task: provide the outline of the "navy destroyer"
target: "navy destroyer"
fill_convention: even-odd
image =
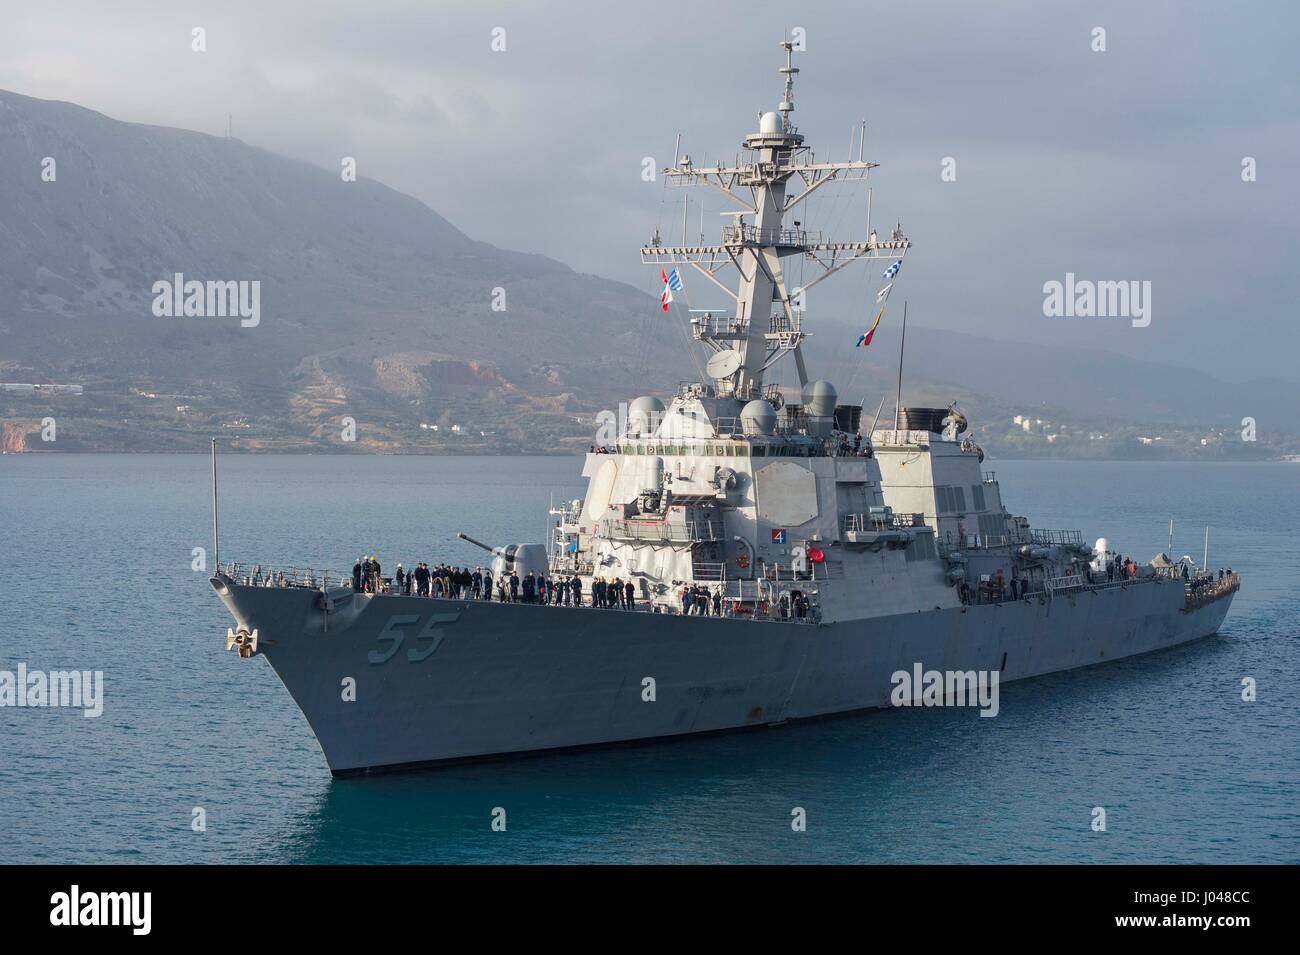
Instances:
[[[495,587],[484,600],[454,586],[402,588],[379,576],[358,587],[351,577],[219,562],[210,583],[236,620],[225,640],[241,658],[265,657],[304,713],[335,775],[460,760],[772,725],[892,705],[898,672],[995,673],[1005,683],[1171,647],[1218,631],[1240,579],[1159,556],[1143,565],[1110,553],[1103,538],[1087,545],[1080,531],[1040,529],[1006,509],[999,484],[957,410],[897,407],[888,428],[865,422],[861,406],[841,402],[831,382],[809,379],[801,349],[806,289],[852,264],[885,265],[876,302],[883,304],[911,243],[900,228],[844,242],[807,230],[797,218],[802,202],[830,182],[865,182],[877,164],[864,159],[861,138],[846,162],[818,161],[794,123],[793,45],[785,42],[784,93],[777,109],[761,115],[733,164],[698,165],[681,154],[661,175],[674,185],[709,185],[735,204],[719,244],[670,246],[657,234],[640,254],[663,278],[665,309],[687,270],[728,295],[728,308],[692,314],[691,337],[709,353],[705,379],[630,401],[617,426],[585,458],[586,497],[554,508],[554,540],[493,547],[493,578],[562,581],[543,598],[525,585],[522,601]],[[797,397],[764,379],[774,363],[789,358],[799,378]],[[799,261],[819,271],[801,288],[790,287],[788,262]],[[615,581],[622,611],[607,609]]]

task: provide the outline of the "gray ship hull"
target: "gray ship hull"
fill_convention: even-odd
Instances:
[[[320,608],[321,593],[309,589],[244,586],[213,580],[241,627],[259,631],[258,653],[265,656],[310,723],[334,775],[455,760],[715,732],[890,706],[894,672],[902,670],[1000,671],[1001,683],[1082,667],[1184,644],[1216,633],[1230,607],[1232,592],[1192,609],[1185,608],[1182,584],[1169,580],[1004,603],[810,624],[382,595],[348,595],[328,617]],[[646,701],[645,678],[653,679],[654,700]]]

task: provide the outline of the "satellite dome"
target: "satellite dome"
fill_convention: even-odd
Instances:
[[[760,134],[780,135],[784,133],[784,125],[781,117],[779,113],[773,111],[762,114],[760,121],[760,125],[759,130]]]
[[[770,402],[762,399],[755,399],[750,401],[742,408],[740,416],[742,428],[746,435],[772,435],[776,430],[777,414]]]
[[[642,396],[635,399],[629,404],[628,413],[628,433],[643,434],[653,433],[662,417],[665,409],[663,402],[653,396]]]
[[[801,393],[802,401],[809,416],[819,418],[828,418],[833,417],[837,399],[837,392],[833,384],[825,380],[811,381],[804,386]]]

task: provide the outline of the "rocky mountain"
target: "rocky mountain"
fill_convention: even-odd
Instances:
[[[0,389],[0,442],[4,449],[181,450],[202,448],[214,432],[241,448],[418,451],[566,451],[589,444],[596,411],[694,374],[699,359],[684,349],[680,318],[665,319],[655,299],[625,284],[581,274],[548,257],[507,251],[472,239],[422,203],[385,186],[275,155],[233,139],[114,120],[78,106],[0,91],[0,381],[81,384],[82,395],[21,394]],[[1295,432],[1298,388],[1284,381],[1229,385],[1204,374],[1093,352],[993,340],[909,327],[906,403],[960,403],[996,432],[1017,414],[1049,416],[1074,428],[1170,424],[1189,430],[1226,428],[1253,414],[1265,428]],[[881,395],[893,395],[898,317],[890,315],[869,354],[850,347],[860,328],[818,317],[807,349],[812,373],[835,380],[844,400],[863,400],[872,414]],[[257,283],[257,316],[154,314],[177,299],[154,288],[179,274],[188,282]],[[42,445],[39,436],[45,418],[57,420],[57,440]]]
[[[208,433],[214,422],[229,424],[243,442],[329,442],[343,417],[356,419],[358,447],[401,447],[417,424],[464,422],[464,431],[494,431],[506,446],[540,436],[589,435],[570,412],[603,408],[637,390],[648,363],[668,370],[683,359],[643,291],[575,271],[547,257],[506,251],[471,239],[424,204],[370,180],[355,180],[239,142],[182,130],[120,122],[75,105],[0,92],[0,245],[0,381],[80,382],[86,395],[64,403],[81,425],[64,433],[87,447],[187,447],[186,431]],[[257,282],[260,310],[256,326],[237,317],[156,317],[154,284],[178,273],[187,281]]]

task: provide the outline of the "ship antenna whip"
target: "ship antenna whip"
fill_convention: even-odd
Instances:
[[[869,434],[875,431],[879,416],[883,409],[883,405],[886,399],[883,395],[873,420]]]
[[[902,336],[900,342],[900,353],[897,386],[895,417],[894,430],[897,431],[900,426],[901,402],[901,393],[907,314],[907,300],[905,300],[902,328]]]
[[[214,436],[211,440],[211,469],[212,491],[213,535],[214,564],[218,574],[220,570],[219,545],[218,500],[217,477],[217,440]]]

